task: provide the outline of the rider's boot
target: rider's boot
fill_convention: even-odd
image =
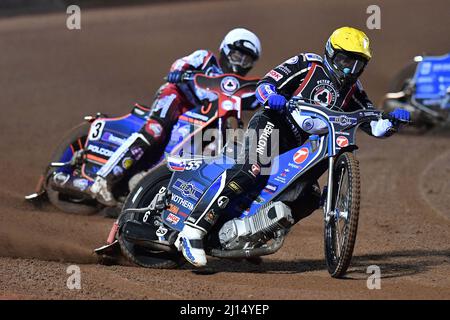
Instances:
[[[100,203],[106,206],[111,207],[117,205],[117,202],[113,195],[111,190],[110,189],[110,185],[114,184],[112,182],[108,183],[106,178],[105,178],[101,176],[96,176],[94,182],[90,188],[89,187],[88,193]]]
[[[175,244],[180,252],[181,251],[186,260],[190,263],[196,267],[204,267],[207,263],[206,255],[203,246],[203,239],[206,234],[205,231],[198,228],[193,227],[189,225],[185,225],[182,230],[179,234]]]
[[[102,167],[98,172],[93,184],[88,190],[88,193],[99,202],[107,206],[115,206],[117,202],[112,193],[112,188],[125,174],[129,170],[133,167],[138,160],[142,157],[144,153],[152,144],[153,140],[151,136],[140,133],[134,133],[122,144]]]

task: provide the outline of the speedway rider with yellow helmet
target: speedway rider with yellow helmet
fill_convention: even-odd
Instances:
[[[219,218],[218,216],[235,197],[244,190],[248,190],[256,184],[264,185],[268,177],[261,174],[263,168],[272,165],[259,160],[258,155],[255,161],[249,159],[254,157],[251,151],[265,149],[262,154],[271,154],[276,143],[280,154],[303,144],[310,134],[321,134],[327,131],[327,125],[319,119],[303,116],[293,116],[286,106],[287,100],[294,96],[302,97],[305,101],[334,109],[349,112],[361,109],[374,109],[358,79],[371,58],[369,38],[361,31],[350,27],[343,27],[334,31],[327,42],[324,58],[314,53],[302,53],[287,60],[267,73],[258,85],[256,95],[265,108],[257,112],[250,121],[246,136],[242,161],[226,171],[226,183],[218,192],[217,201],[208,206],[206,210],[195,208],[179,235],[177,244],[187,260],[195,266],[202,266],[206,264],[205,252],[202,246],[203,238]],[[398,120],[409,120],[409,112],[398,109],[391,113],[393,121],[385,119],[372,122],[361,128],[369,134],[380,138],[389,136],[396,131],[399,125]],[[278,130],[279,141],[273,141],[268,137]],[[254,140],[249,135],[249,131],[258,132]],[[272,159],[277,154],[272,154]]]

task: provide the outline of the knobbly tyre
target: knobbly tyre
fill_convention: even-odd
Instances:
[[[95,116],[85,116],[85,122],[72,129],[61,141],[51,157],[50,162],[39,179],[35,193],[25,197],[26,200],[39,205],[47,201],[64,212],[89,215],[104,209],[112,211],[106,215],[113,216],[119,210],[130,190],[144,175],[151,168],[162,164],[164,157],[155,159],[151,154],[146,154],[136,167],[127,177],[113,187],[113,194],[119,202],[118,208],[106,208],[95,200],[86,192],[96,173],[109,158],[131,134],[138,131],[146,123],[149,109],[144,106],[136,104],[130,113],[118,118],[112,118],[99,113]],[[254,93],[258,79],[254,78],[245,78],[230,74],[225,74],[217,76],[209,76],[196,72],[187,72],[183,75],[182,82],[193,81],[196,87],[204,91],[211,100],[198,101],[198,105],[180,116],[172,131],[165,153],[172,154],[179,154],[187,148],[193,154],[202,154],[204,148],[214,149],[216,141],[208,145],[195,143],[195,136],[203,133],[208,129],[216,129],[224,135],[226,129],[231,125],[234,119],[238,126],[242,126],[241,114],[243,109],[247,108],[255,102]]]
[[[450,54],[442,56],[418,56],[394,78],[389,88],[390,92],[385,95],[381,104],[384,111],[390,112],[397,108],[402,108],[410,112],[414,121],[414,125],[421,131],[427,131],[434,128],[450,127]]]
[[[256,258],[278,252],[294,221],[306,216],[322,206],[324,213],[324,239],[326,263],[331,277],[342,277],[349,266],[356,238],[360,204],[360,183],[359,164],[355,157],[356,144],[355,139],[356,129],[363,123],[390,117],[379,111],[362,110],[349,113],[334,111],[293,98],[287,103],[303,115],[317,117],[328,125],[328,133],[321,136],[313,135],[302,145],[278,156],[278,170],[273,168],[265,188],[254,190],[242,190],[235,203],[228,203],[224,221],[219,220],[205,238],[204,246],[208,255],[220,258],[241,259]],[[121,253],[133,263],[147,268],[174,268],[182,264],[184,259],[174,246],[177,235],[194,206],[207,206],[213,199],[216,190],[225,179],[223,172],[235,163],[225,152],[212,159],[202,158],[187,159],[182,157],[168,157],[167,167],[160,166],[143,178],[129,195],[125,203],[121,214],[111,229],[106,245],[95,250],[100,257],[112,259],[114,254]],[[321,193],[317,179],[328,170],[327,184]],[[196,165],[187,167],[193,160]]]

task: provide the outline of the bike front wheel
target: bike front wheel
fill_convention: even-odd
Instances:
[[[339,278],[345,274],[350,264],[356,239],[360,205],[360,179],[359,164],[352,153],[347,152],[340,155],[337,159],[334,166],[333,193],[333,202],[331,214],[326,215],[324,233],[324,244],[325,254],[328,271],[332,277]]]

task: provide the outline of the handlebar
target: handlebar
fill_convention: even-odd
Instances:
[[[190,70],[183,72],[181,78],[180,82],[183,82],[193,80],[196,74],[204,74],[204,72],[202,71],[188,71]],[[163,76],[164,81],[167,81],[168,79],[166,75],[164,78]]]
[[[324,113],[330,116],[346,116],[356,118],[358,119],[357,123],[360,123],[372,121],[376,121],[382,119],[386,119],[390,121],[405,124],[411,124],[411,121],[397,119],[393,117],[388,113],[383,113],[382,111],[374,110],[367,110],[363,109],[351,112],[336,111],[324,106],[320,106],[314,103],[309,103],[304,101],[304,99],[299,99],[298,97],[294,97],[287,102],[284,110],[289,110],[289,108],[297,108],[301,113],[301,107],[304,106],[309,108],[316,109],[318,113]],[[266,105],[265,108],[270,109]]]

